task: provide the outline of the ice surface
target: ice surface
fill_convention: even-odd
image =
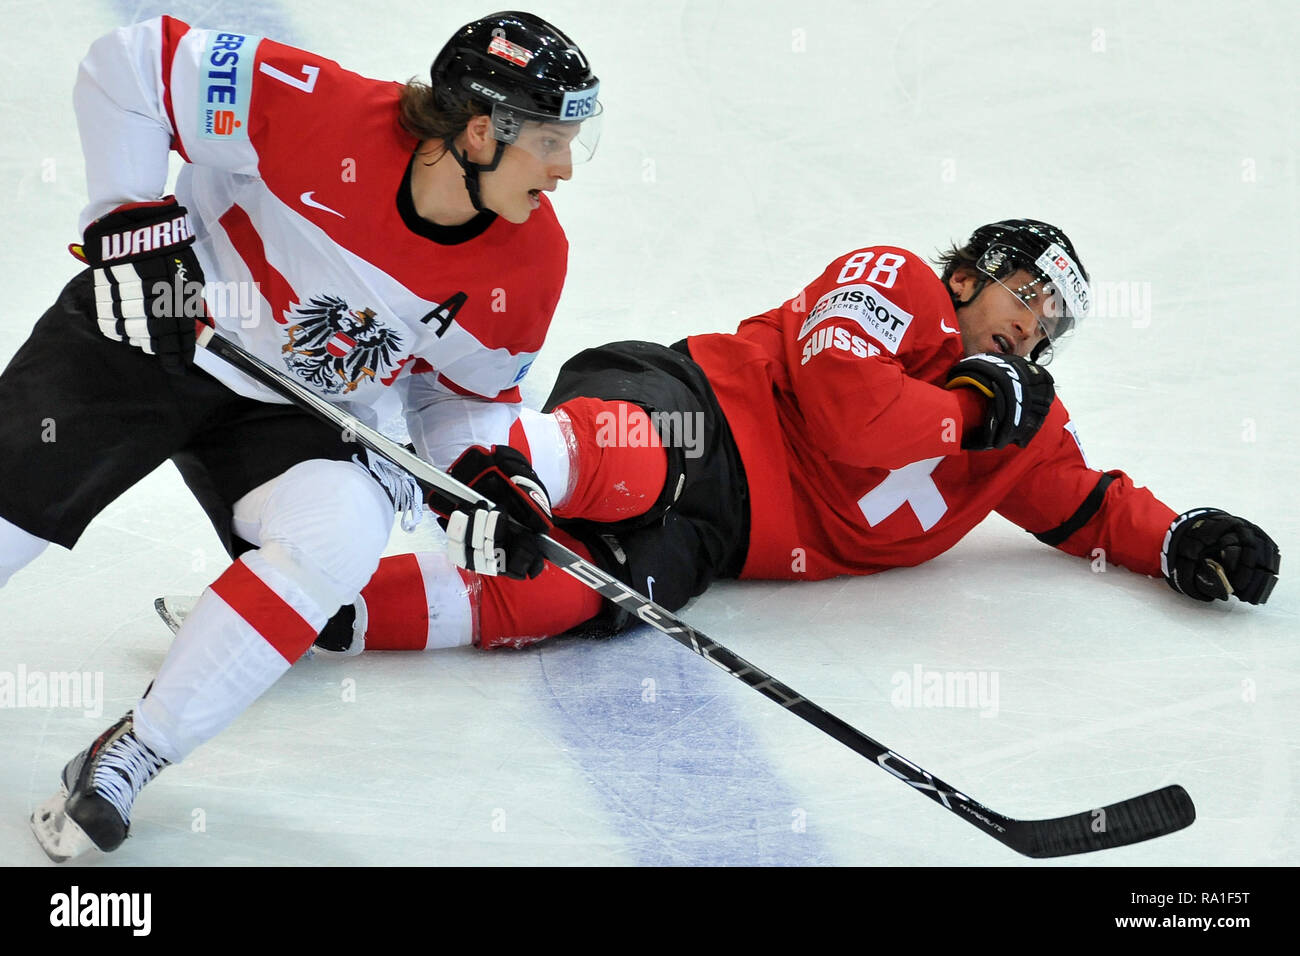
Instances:
[[[607,340],[727,329],[786,298],[845,250],[885,241],[928,254],[987,220],[1027,215],[1063,224],[1112,300],[1053,370],[1094,464],[1124,469],[1178,510],[1209,504],[1252,517],[1281,543],[1285,573],[1267,607],[1195,605],[1156,581],[1056,554],[997,517],[928,567],[814,584],[722,583],[684,612],[694,625],[841,717],[997,810],[1016,817],[1059,816],[1181,782],[1199,807],[1193,828],[1147,844],[1046,865],[1300,864],[1296,832],[1300,674],[1294,558],[1300,527],[1294,345],[1297,310],[1297,7],[1278,3],[805,3],[802,2],[531,3],[580,41],[601,77],[607,116],[598,156],[554,197],[571,242],[570,276],[550,339],[528,382],[527,398],[540,401],[564,356]],[[228,731],[147,787],[126,846],[92,864],[1018,864],[1022,859],[668,639],[644,628],[612,642],[553,641],[519,653],[446,652],[303,661]],[[449,30],[488,11],[482,4],[368,1],[364,18],[348,2],[4,2],[0,47],[8,67],[0,104],[0,269],[6,301],[0,316],[0,360],[6,362],[74,269],[66,253],[85,190],[70,97],[78,57],[106,29],[166,9],[202,25],[243,27],[324,53],[365,74],[400,79],[422,73]],[[74,671],[103,674],[103,710],[0,707],[0,865],[45,863],[26,823],[66,760],[133,703],[164,657],[169,636],[150,608],[159,593],[197,593],[225,564],[216,538],[169,465],[107,509],[73,553],[52,549],[0,593],[0,673]],[[997,677],[995,706],[896,707],[898,691],[917,669]]]

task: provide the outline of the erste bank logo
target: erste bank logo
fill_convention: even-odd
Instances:
[[[209,34],[199,66],[198,125],[200,137],[211,140],[247,139],[248,102],[251,97],[255,53],[261,37],[214,31]]]
[[[584,90],[566,92],[561,103],[560,119],[566,121],[585,119],[595,113],[599,88],[598,83]]]

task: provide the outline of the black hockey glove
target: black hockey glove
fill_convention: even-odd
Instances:
[[[83,244],[69,249],[94,270],[95,306],[100,331],[111,340],[124,341],[148,353],[157,355],[162,366],[170,372],[180,372],[194,361],[196,318],[208,323],[203,296],[204,276],[193,250],[194,237],[187,210],[169,196],[160,201],[123,205],[88,225]]]
[[[448,468],[448,474],[493,502],[494,506],[466,506],[435,491],[429,492],[428,505],[437,513],[448,536],[448,556],[456,565],[478,573],[522,579],[535,577],[541,573],[545,563],[535,535],[550,532],[552,525],[550,501],[545,488],[524,455],[512,447],[502,445],[489,449],[479,446],[470,447]],[[506,516],[514,519],[527,530],[513,531]]]
[[[962,447],[970,451],[1001,449],[1012,443],[1024,448],[1035,435],[1045,419],[1054,399],[1054,385],[1052,377],[1044,368],[1020,356],[985,353],[968,357],[955,365],[948,375],[946,388],[969,387],[975,389],[989,399],[985,420],[977,429],[967,431]]]
[[[1165,578],[1173,589],[1200,601],[1225,600],[1232,594],[1245,603],[1265,604],[1276,582],[1280,564],[1280,552],[1275,542],[1256,525],[1217,509],[1202,508],[1183,513],[1173,522],[1165,538],[1161,559]]]

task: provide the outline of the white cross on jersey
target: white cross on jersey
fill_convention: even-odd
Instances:
[[[868,523],[874,527],[905,505],[910,505],[923,531],[928,531],[938,523],[949,508],[931,475],[943,458],[942,456],[911,463],[899,469],[891,470],[887,478],[860,499],[858,504]]]

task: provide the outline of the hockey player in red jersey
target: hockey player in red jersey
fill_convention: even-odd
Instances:
[[[18,463],[0,486],[0,585],[52,541],[70,548],[101,508],[171,457],[237,560],[201,596],[152,684],[130,712],[62,770],[63,791],[37,810],[31,822],[42,847],[55,860],[118,846],[128,832],[133,801],[146,782],[224,728],[302,655],[334,611],[354,598],[375,569],[397,513],[418,515],[419,497],[410,480],[194,345],[198,319],[314,390],[377,424],[381,407],[404,405],[412,438],[432,461],[446,464],[468,445],[505,444],[523,380],[547,332],[565,277],[568,244],[546,195],[595,149],[599,84],[584,55],[564,33],[532,14],[507,12],[470,23],[455,33],[432,63],[429,84],[372,81],[311,53],[248,34],[195,28],[168,16],[118,30],[94,43],[81,66],[74,97],[90,187],[77,254],[89,268],[70,282],[0,377],[0,457]],[[170,149],[186,160],[173,196],[164,197]],[[58,442],[42,441],[42,420],[58,421]]]
[[[919,564],[949,549],[994,510],[1046,543],[1081,557],[1103,547],[1110,559],[1145,575],[1163,576],[1174,589],[1197,600],[1267,601],[1281,562],[1276,544],[1255,524],[1214,509],[1174,511],[1122,473],[1091,468],[1045,364],[1066,343],[1088,308],[1088,276],[1065,233],[1041,221],[1011,220],[983,226],[941,258],[941,278],[915,253],[892,246],[871,246],[840,257],[794,298],[724,334],[695,335],[669,348],[642,342],[618,343],[579,354],[564,365],[544,415],[525,410],[507,447],[469,449],[450,471],[501,506],[460,511],[446,502],[431,502],[449,515],[450,556],[426,554],[387,557],[356,603],[332,619],[318,643],[329,650],[522,645],[591,621],[607,626],[625,623],[589,589],[555,567],[544,570],[528,535],[512,536],[498,519],[502,511],[558,537],[663,606],[674,611],[717,578],[816,579]]]

